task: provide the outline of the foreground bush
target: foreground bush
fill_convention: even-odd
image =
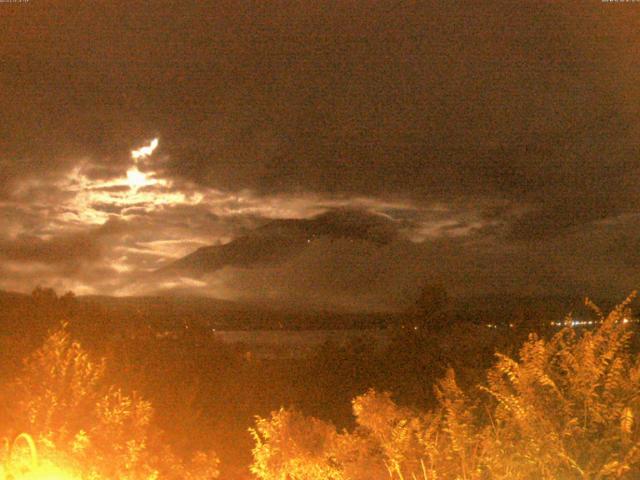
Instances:
[[[452,369],[435,387],[439,407],[429,412],[419,412],[396,405],[388,394],[371,391],[353,400],[353,409],[357,426],[354,431],[338,433],[331,425],[287,410],[272,413],[270,418],[259,418],[252,432],[256,441],[252,471],[261,480],[309,480],[332,479],[349,480],[406,479],[473,480],[488,479],[521,480],[640,479],[640,434],[636,419],[640,411],[640,357],[630,352],[629,344],[632,334],[625,320],[630,298],[605,317],[596,308],[601,324],[594,330],[580,333],[567,326],[547,341],[532,334],[520,349],[518,359],[498,354],[496,364],[488,370],[485,383],[468,394],[459,389]]]
[[[150,403],[135,394],[129,395],[105,380],[105,361],[94,362],[78,342],[72,341],[64,325],[60,330],[50,335],[42,346],[24,361],[23,371],[14,381],[2,387],[0,395],[3,418],[0,435],[5,438],[5,448],[2,459],[5,469],[20,470],[28,472],[33,466],[20,464],[19,452],[14,451],[9,460],[9,447],[16,436],[25,432],[34,443],[43,464],[53,464],[63,468],[69,478],[150,480],[155,479],[212,479],[218,476],[218,460],[214,454],[197,453],[192,461],[186,462],[176,457],[163,441],[161,432],[152,425],[153,409]]]

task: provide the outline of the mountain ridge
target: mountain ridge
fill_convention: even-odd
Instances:
[[[202,247],[189,254],[158,270],[159,273],[186,273],[198,276],[218,270],[227,266],[246,268],[265,265],[274,265],[300,253],[314,241],[323,239],[371,242],[379,246],[388,244],[399,238],[396,226],[393,221],[383,216],[355,210],[338,209],[329,211],[307,219],[279,219],[273,220],[223,245],[214,245]]]

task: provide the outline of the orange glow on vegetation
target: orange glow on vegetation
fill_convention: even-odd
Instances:
[[[13,478],[17,480],[21,479],[28,480],[75,480],[81,478],[77,476],[63,471],[53,466],[39,466],[34,469],[23,474],[13,474]]]
[[[22,479],[27,480],[72,480],[79,479],[79,476],[66,471],[47,459],[39,459],[35,443],[31,436],[25,433],[16,436],[4,466],[0,471],[0,480],[18,480]],[[19,448],[23,443],[26,448]]]

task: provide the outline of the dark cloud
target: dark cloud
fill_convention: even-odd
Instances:
[[[82,234],[77,236],[71,235],[65,235],[60,238],[45,240],[37,237],[22,235],[11,241],[0,245],[0,257],[21,262],[27,261],[29,262],[51,264],[66,263],[81,263],[87,260],[94,260],[100,256],[100,251],[97,245],[90,236]]]
[[[94,262],[102,258],[104,247],[102,242],[108,242],[111,237],[125,232],[127,227],[125,222],[115,219],[109,219],[102,226],[78,232],[66,232],[47,238],[26,234],[19,234],[13,239],[0,242],[0,257],[10,261],[59,265],[60,264],[80,266],[87,262]]]
[[[637,221],[640,86],[637,51],[640,10],[631,5],[610,5],[596,0],[553,3],[396,1],[382,2],[241,2],[222,0],[213,4],[163,1],[71,1],[0,5],[0,112],[0,208],[2,212],[0,244],[4,261],[36,262],[54,267],[65,262],[64,251],[82,251],[84,266],[150,269],[196,246],[230,239],[275,218],[303,218],[340,206],[360,207],[393,218],[403,236],[429,242],[420,247],[448,259],[441,272],[466,271],[479,287],[542,281],[559,274],[546,252],[560,251],[553,261],[569,268],[589,236],[603,237],[602,222]],[[139,170],[164,182],[135,189],[121,181],[132,166],[129,151],[158,136],[161,144],[152,158],[140,160]],[[610,249],[629,250],[630,240],[608,235],[586,261],[603,268]],[[127,227],[106,241],[96,228],[113,215]],[[483,280],[481,269],[505,270]],[[619,261],[619,268],[628,273],[634,261]],[[565,277],[571,288],[585,286]]]

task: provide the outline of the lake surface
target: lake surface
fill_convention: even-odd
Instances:
[[[352,330],[258,330],[236,331],[212,331],[213,338],[228,344],[246,345],[249,351],[260,357],[285,356],[302,356],[310,354],[317,350],[323,343],[330,342],[341,347],[359,339],[372,343],[377,347],[381,347],[387,344],[390,338],[390,332],[385,329],[354,329]]]

